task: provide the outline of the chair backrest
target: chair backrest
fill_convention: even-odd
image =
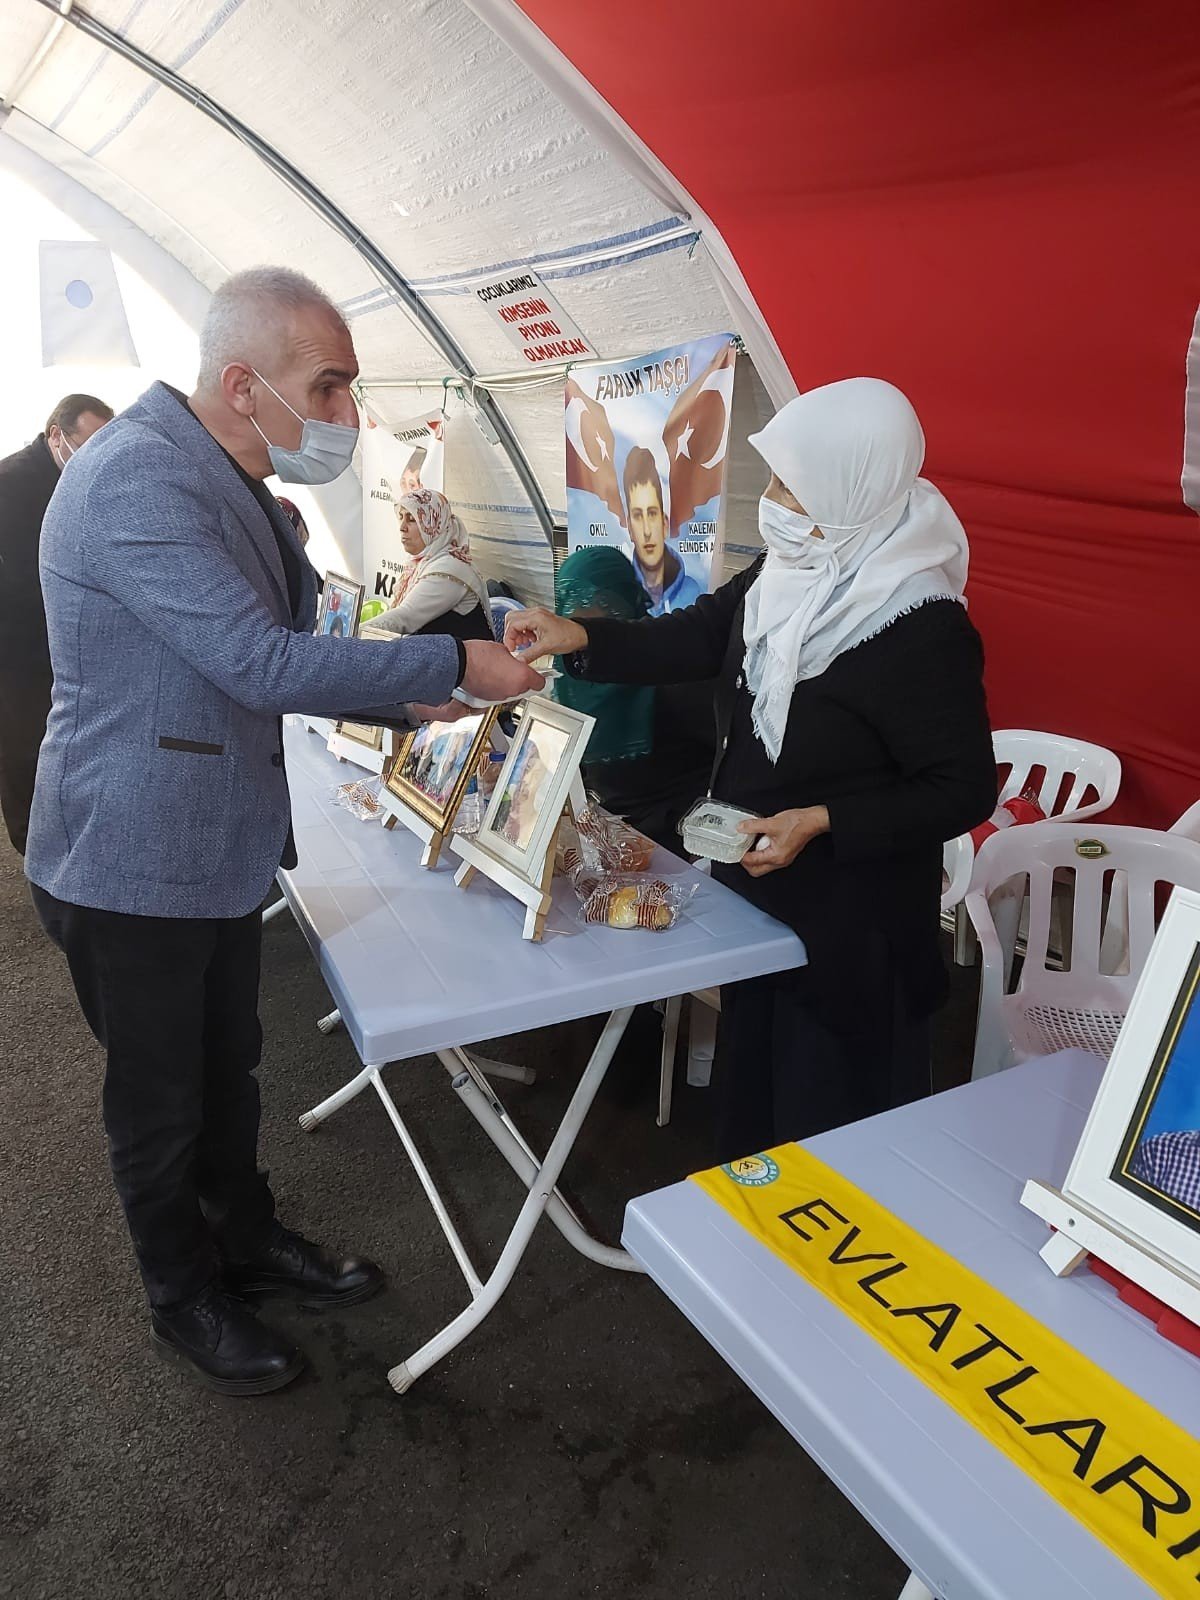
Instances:
[[[1170,834],[1179,835],[1200,842],[1200,799],[1182,814],[1169,830]]]
[[[999,793],[999,805],[1023,793],[1033,777],[1041,810],[1049,818],[1068,820],[1097,815],[1111,807],[1117,797],[1122,771],[1119,757],[1109,749],[1065,736],[1025,730],[999,730],[992,735],[997,766],[1010,768]],[[1098,797],[1091,801],[1085,798],[1091,789]]]
[[[1084,986],[1094,995],[1103,989],[1114,1010],[1125,1010],[1154,940],[1161,897],[1159,885],[1178,885],[1200,891],[1200,844],[1181,836],[1132,827],[1091,825],[1085,834],[1056,820],[1002,830],[986,840],[976,855],[968,903],[974,921],[987,914],[986,897],[1016,878],[1028,877],[1029,907],[1025,957],[1018,990],[1035,989],[1048,975],[1058,992]],[[1104,894],[1116,872],[1122,874],[1128,899],[1129,955],[1128,973],[1106,974],[1101,958]],[[1051,971],[1048,960],[1052,898],[1056,873],[1074,872],[1069,972]]]
[[[490,604],[492,628],[496,639],[502,641],[504,636],[505,620],[508,614],[522,609],[521,602],[508,597],[498,596],[491,599]]]

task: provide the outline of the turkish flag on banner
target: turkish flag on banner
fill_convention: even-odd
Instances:
[[[677,538],[698,507],[705,505],[722,490],[731,416],[736,352],[731,341],[681,394],[662,429],[669,462],[670,533]]]
[[[623,527],[626,521],[614,462],[615,444],[614,433],[603,405],[585,395],[576,383],[568,377],[565,387],[566,487],[585,490],[601,498]]]

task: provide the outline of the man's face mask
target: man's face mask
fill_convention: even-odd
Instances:
[[[254,374],[289,411],[303,423],[299,447],[293,451],[270,443],[253,417],[249,419],[268,447],[268,455],[274,472],[283,482],[307,485],[321,485],[331,482],[343,473],[351,463],[358,438],[358,428],[302,417],[256,369],[250,368]]]

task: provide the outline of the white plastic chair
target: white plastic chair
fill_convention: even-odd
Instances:
[[[943,874],[945,881],[941,899],[941,910],[946,912],[959,905],[964,898],[970,884],[974,858],[973,844],[969,835],[962,835],[946,842],[943,847]]]
[[[986,840],[978,853],[966,907],[979,939],[983,961],[973,1077],[984,1076],[1020,1061],[1066,1048],[1080,1048],[1107,1061],[1153,941],[1156,924],[1156,889],[1159,882],[1200,890],[1200,844],[1177,836],[1139,828],[1092,825],[1084,836],[1056,820],[1005,829]],[[1016,878],[1028,878],[1029,910],[1026,955],[1015,991],[1006,993],[1008,962],[988,901],[989,894]],[[1129,972],[1118,975],[1103,973],[1100,961],[1105,878],[1120,870],[1128,883],[1130,940]],[[1052,970],[1048,958],[1055,876],[1073,872],[1069,970]],[[1080,854],[1080,844],[1101,844],[1104,855]]]
[[[1125,971],[1128,958],[1128,897],[1123,875],[1118,873],[1113,883],[1105,919],[1104,932],[1101,945],[1101,972],[1113,974]],[[1172,826],[1167,832],[1200,843],[1200,801],[1196,801]]]
[[[1037,731],[1009,729],[992,733],[997,769],[1009,769],[998,790],[999,806],[1033,788],[1045,817],[1061,823],[1073,823],[1103,813],[1117,800],[1122,773],[1120,758],[1111,750],[1067,736]],[[1011,966],[1020,931],[1023,896],[1001,886],[992,902],[993,919]],[[955,959],[972,960],[967,929],[960,927]],[[1068,934],[1063,929],[1057,942],[1064,947]]]
[[[1024,730],[1001,730],[993,733],[993,744],[997,766],[1011,768],[999,791],[998,804],[1023,794],[1036,770],[1044,774],[1036,786],[1038,803],[1047,819],[1074,821],[1101,814],[1113,805],[1120,787],[1122,768],[1118,755],[1103,747],[1062,735]],[[1096,799],[1086,800],[1089,789],[1096,791]]]

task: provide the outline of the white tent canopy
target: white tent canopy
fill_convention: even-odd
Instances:
[[[477,375],[511,373],[519,355],[474,289],[499,275],[534,268],[601,357],[616,358],[727,329],[742,334],[778,398],[788,383],[751,300],[707,221],[508,0],[432,0],[387,9],[374,0],[90,0],[87,7],[7,0],[0,18],[0,160],[121,256],[194,327],[210,292],[233,270],[268,261],[297,266],[315,278],[341,307],[354,333],[368,406],[385,422],[446,402],[447,489],[463,511],[485,570],[545,598],[550,576],[549,528],[566,520],[560,376],[530,373],[526,384],[474,385]],[[356,507],[345,484],[325,505],[355,563]]]

